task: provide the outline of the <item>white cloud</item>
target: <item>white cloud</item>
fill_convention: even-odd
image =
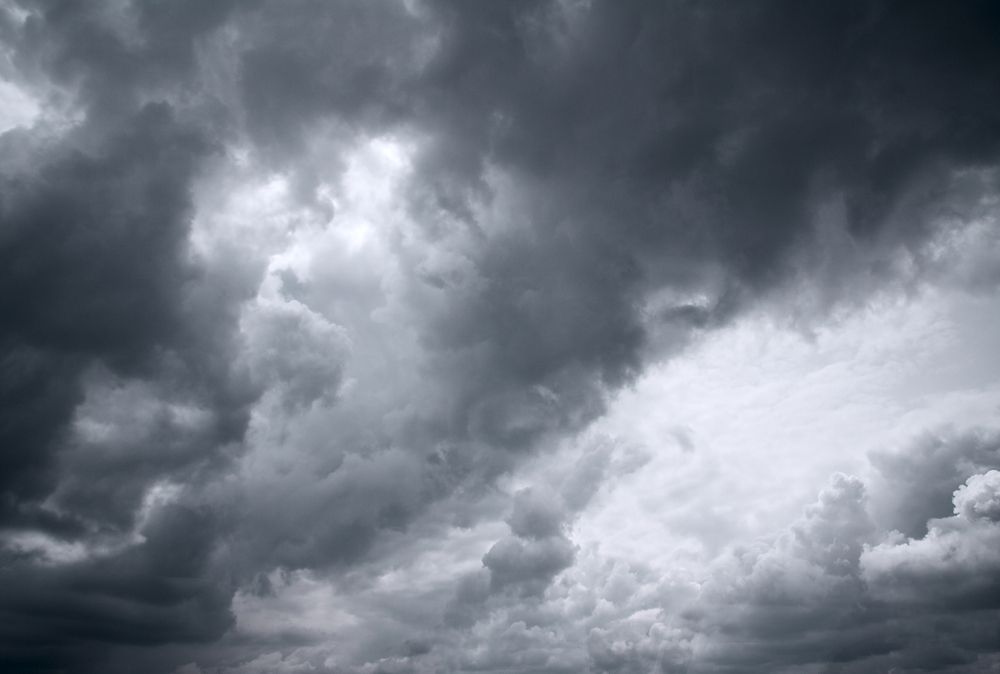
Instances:
[[[663,565],[709,559],[724,546],[766,535],[792,519],[833,472],[868,474],[868,453],[909,443],[912,436],[948,421],[964,426],[1000,422],[996,400],[1000,399],[1000,362],[979,335],[996,333],[993,323],[1000,305],[994,300],[929,290],[910,299],[887,297],[839,321],[819,325],[811,336],[773,322],[767,313],[757,313],[711,335],[681,356],[649,371],[632,390],[624,391],[594,431],[609,434],[623,444],[641,447],[651,458],[642,470],[609,483],[606,496],[581,516],[574,538],[583,545],[593,543],[627,559],[657,559]],[[677,439],[676,428],[685,428],[685,442]]]

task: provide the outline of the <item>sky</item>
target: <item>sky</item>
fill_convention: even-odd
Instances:
[[[81,674],[779,673],[1000,672],[1000,27],[1000,5],[989,0],[647,0],[104,0],[0,0],[0,671]]]

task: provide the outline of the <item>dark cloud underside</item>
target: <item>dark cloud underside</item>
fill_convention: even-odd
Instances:
[[[232,597],[277,569],[362,576],[389,540],[475,523],[498,477],[587,427],[647,365],[782,293],[816,299],[778,310],[813,321],[832,309],[862,303],[876,289],[921,282],[933,243],[972,217],[995,192],[1000,143],[1000,4],[984,1],[579,2],[428,0],[409,2],[16,2],[0,4],[4,77],[37,98],[53,116],[0,134],[0,529],[0,669],[7,671],[128,671],[149,647],[217,642],[233,624]],[[996,651],[995,631],[972,629],[974,615],[996,625],[997,567],[976,557],[995,538],[996,440],[985,434],[919,445],[912,456],[876,455],[891,497],[867,496],[861,482],[837,480],[780,543],[717,571],[738,580],[718,583],[676,629],[732,636],[706,659],[705,671],[768,671],[780,666],[946,668]],[[285,178],[297,207],[337,222],[344,196],[324,203],[323,188],[344,189],[351,149],[361,140],[388,138],[410,144],[412,169],[394,197],[412,229],[391,230],[378,282],[346,281],[350,265],[332,257],[311,279],[275,274],[267,254],[199,252],[192,233],[215,222],[196,207],[229,188],[221,174],[234,156],[249,156],[263,174]],[[578,557],[567,529],[595,491],[611,460],[598,451],[570,475],[562,493],[519,492],[505,535],[484,553],[481,572],[455,582],[435,635],[400,638],[393,671],[429,671],[437,643],[463,644],[462,631],[514,606],[534,607]],[[671,658],[647,659],[641,636],[626,650],[598,628],[589,638],[586,665],[593,671],[670,671]],[[489,666],[489,648],[477,653],[487,671],[572,671],[577,665],[538,654],[513,657],[520,637],[505,632],[511,648]],[[795,606],[766,594],[798,591],[769,581],[770,565],[801,571],[824,589]],[[969,559],[948,567],[932,547],[948,537]],[[987,580],[962,594],[947,585],[963,569]],[[894,544],[872,537],[878,527],[905,536]],[[924,642],[931,625],[943,625],[937,648]],[[316,671],[348,671],[352,663],[331,663]],[[918,602],[909,595],[919,582],[929,588]],[[831,229],[847,244],[827,245]],[[899,561],[912,551],[925,565]]]

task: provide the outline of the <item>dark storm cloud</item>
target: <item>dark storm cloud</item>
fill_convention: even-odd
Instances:
[[[480,187],[487,166],[501,166],[522,181],[528,233],[495,237],[482,255],[486,286],[467,303],[494,310],[466,337],[449,322],[439,328],[453,339],[494,341],[500,369],[543,379],[551,370],[580,362],[615,381],[635,368],[645,320],[636,310],[643,293],[662,285],[709,296],[707,306],[679,303],[661,308],[664,318],[698,327],[726,318],[757,293],[786,279],[790,253],[812,242],[816,206],[828,198],[844,201],[843,227],[861,244],[882,253],[855,274],[877,277],[897,246],[917,245],[929,227],[927,207],[947,191],[950,167],[993,164],[997,131],[996,115],[975,92],[988,92],[998,64],[989,28],[997,18],[989,4],[966,4],[952,15],[931,4],[811,3],[758,3],[738,6],[722,3],[593,4],[502,3],[499,7],[460,3],[434,3],[447,25],[423,83],[434,94],[426,104],[438,113],[426,121],[442,139],[423,159],[425,187],[445,206]],[[555,311],[540,317],[529,312],[528,295]],[[719,278],[704,277],[719,268]]]
[[[68,148],[35,175],[4,176],[3,242],[0,246],[0,311],[4,313],[5,381],[12,404],[5,406],[3,487],[8,499],[17,499],[19,492],[32,493],[61,430],[66,426],[82,393],[76,380],[85,366],[96,359],[125,372],[140,369],[155,347],[177,339],[177,287],[183,284],[185,272],[181,258],[188,204],[186,191],[194,163],[206,148],[197,136],[176,125],[168,105],[144,107],[96,158]]]
[[[224,579],[205,574],[217,530],[210,514],[175,504],[162,510],[142,530],[143,542],[120,554],[69,566],[49,568],[32,563],[31,559],[8,561],[0,573],[6,591],[0,603],[0,630],[3,646],[0,655],[9,671],[99,671],[103,653],[95,644],[107,643],[151,645],[172,641],[205,641],[219,637],[232,622],[229,606],[230,592]]]
[[[75,91],[75,123],[62,128],[42,124],[5,133],[0,144],[9,160],[0,171],[0,294],[3,404],[0,413],[2,522],[5,537],[0,627],[4,668],[13,671],[74,671],[100,667],[106,644],[202,640],[218,637],[230,624],[229,589],[206,572],[221,518],[175,503],[140,514],[149,488],[164,479],[191,484],[221,461],[219,450],[242,436],[244,398],[216,357],[227,330],[227,307],[202,290],[203,276],[189,260],[187,239],[192,211],[190,187],[216,143],[172,103],[146,94],[181,82],[192,61],[191,41],[212,19],[197,5],[160,14],[165,5],[141,7],[134,16],[117,16],[114,8],[53,3],[28,7],[23,22],[5,9],[4,29],[15,66],[30,86],[65,86]],[[20,548],[18,536],[43,536],[43,548]],[[140,35],[126,36],[115,19],[134,20]],[[62,548],[82,552],[82,560],[58,560]],[[115,429],[110,435],[85,431],[93,423]]]
[[[425,497],[352,505],[344,533],[295,557],[304,566],[346,557],[366,547],[376,521],[404,524],[421,505],[447,492],[468,473],[506,471],[523,451],[583,427],[603,411],[607,393],[636,376],[645,356],[733,316],[765,293],[801,276],[795,257],[807,252],[824,260],[821,282],[830,302],[853,300],[852,287],[887,279],[895,256],[919,247],[934,227],[934,205],[963,206],[948,196],[952,169],[991,165],[990,141],[973,149],[964,117],[988,140],[995,131],[994,113],[964,92],[987,91],[996,66],[989,31],[992,9],[970,4],[945,15],[931,5],[723,4],[430,3],[361,9],[336,3],[239,18],[248,45],[240,57],[240,100],[251,137],[284,167],[312,184],[316,158],[307,149],[323,129],[420,138],[409,205],[428,242],[463,258],[469,270],[456,276],[428,274],[420,255],[402,242],[395,252],[410,286],[404,299],[415,311],[408,320],[426,351],[440,405],[413,416],[406,435],[379,439],[444,461],[427,467]],[[833,224],[853,242],[844,250],[825,250],[816,235],[821,204],[837,202]],[[318,495],[314,508],[340,500]],[[908,86],[901,94],[894,89],[897,74]]]
[[[822,282],[832,301],[852,300],[835,289],[885,278],[896,254],[919,246],[933,228],[935,204],[963,207],[946,197],[953,168],[991,165],[995,155],[996,115],[967,91],[988,92],[998,63],[989,30],[994,12],[987,4],[964,5],[952,15],[930,5],[810,4],[767,3],[736,7],[725,4],[438,3],[421,7],[438,28],[436,50],[417,79],[395,85],[411,112],[394,126],[430,134],[411,191],[415,213],[435,241],[445,213],[483,237],[469,255],[475,270],[469,279],[435,284],[447,310],[430,313],[421,331],[429,348],[447,354],[476,352],[476,360],[462,363],[463,407],[454,412],[475,437],[509,448],[530,446],[549,434],[577,428],[602,411],[605,387],[627,382],[640,368],[645,347],[661,344],[661,325],[683,338],[692,330],[718,325],[761,295],[797,276],[794,257],[805,250],[829,259]],[[835,223],[866,255],[824,250],[816,240],[818,206],[831,200],[840,204]],[[500,171],[513,186],[509,204],[489,171]],[[482,204],[498,209],[503,226],[474,215]],[[677,296],[657,306],[653,296],[665,287]],[[970,128],[982,133],[984,145],[969,142]]]
[[[993,3],[872,2],[648,3],[434,1],[411,3],[23,3],[24,17],[5,9],[1,28],[19,81],[32,91],[60,90],[78,117],[61,130],[41,124],[0,137],[0,149],[27,160],[0,169],[0,448],[0,525],[88,549],[86,560],[48,564],[39,553],[11,550],[2,567],[4,657],[20,668],[77,665],[95,644],[213,640],[229,625],[230,571],[243,583],[276,567],[329,569],[364,562],[384,532],[402,532],[432,504],[452,497],[460,508],[531,452],[584,428],[645,364],[793,282],[822,284],[826,304],[856,299],[852,291],[889,280],[897,256],[920,253],[944,211],[961,213],[995,185],[987,173],[972,194],[954,188],[957,169],[994,169],[1000,149],[998,11]],[[421,231],[392,241],[401,290],[344,293],[339,314],[304,282],[278,304],[239,304],[254,295],[255,273],[200,268],[188,251],[193,188],[207,162],[229,143],[246,144],[272,170],[287,173],[298,198],[315,209],[320,172],[336,172],[353,137],[415,139],[414,177],[405,187],[408,211]],[[490,593],[537,599],[576,558],[564,528],[596,490],[607,460],[596,453],[558,497],[518,496],[504,537],[482,558],[486,570],[456,594],[454,624],[474,623]],[[762,557],[802,565],[842,597],[856,597],[866,522],[855,482],[837,482],[780,550]],[[376,344],[371,353],[417,373],[403,400],[381,392],[405,383],[397,371],[374,383],[349,380],[352,339]],[[947,492],[988,464],[977,457],[974,471],[950,473],[900,527],[913,536],[930,516],[947,516]],[[722,624],[760,639],[797,619],[755,596],[747,602],[759,628]],[[798,663],[802,647],[833,660],[857,659],[824,642],[779,647],[779,658]],[[628,657],[593,637],[594,665],[626,672]],[[428,270],[420,245],[460,259],[462,274]],[[143,521],[144,498],[171,483],[183,485],[176,502],[150,506],[152,521]],[[853,609],[840,603],[832,613],[806,612],[822,636]],[[821,226],[834,226],[851,244],[831,251],[816,233]],[[494,661],[525,672],[548,665],[507,655]],[[970,531],[988,527],[973,506],[958,515]],[[259,399],[254,438],[244,439],[252,404]],[[968,484],[966,494],[987,494],[993,478]],[[138,532],[144,543],[98,551]],[[873,636],[861,650],[896,652]],[[370,315],[387,306],[385,326],[379,334]],[[224,558],[230,541],[240,558]],[[528,637],[511,632],[511,648]]]
[[[191,271],[183,261],[188,181],[205,145],[173,120],[167,106],[145,107],[96,159],[71,150],[30,178],[6,178],[2,292],[5,400],[0,438],[3,448],[3,526],[9,531],[41,531],[63,540],[89,545],[132,526],[147,487],[166,475],[186,482],[217,459],[217,448],[235,439],[231,412],[239,407],[227,398],[226,381],[206,381],[189,370],[203,365],[210,353],[183,354],[189,344],[179,293]],[[215,533],[212,526],[186,527],[158,527],[139,551],[112,555],[106,564],[71,565],[67,571],[32,570],[32,560],[5,565],[3,586],[18,589],[4,610],[4,643],[38,644],[37,649],[17,647],[11,657],[21,668],[49,662],[72,666],[98,658],[95,651],[64,661],[59,654],[72,642],[164,641],[217,635],[226,624],[227,596],[191,570],[192,579],[163,599],[144,600],[142,587],[174,582],[175,569],[161,566],[168,550],[209,550]],[[87,384],[96,380],[116,387],[118,379],[160,379],[154,387],[179,395],[208,386],[194,397],[209,410],[195,430],[176,424],[168,406],[150,413],[161,420],[133,438],[77,439],[73,422],[87,406]],[[123,396],[109,402],[133,413],[145,413],[140,401]],[[103,585],[123,576],[122,584],[103,590]],[[140,422],[119,416],[123,426]],[[78,592],[77,584],[95,585]],[[203,336],[192,341],[204,348]]]

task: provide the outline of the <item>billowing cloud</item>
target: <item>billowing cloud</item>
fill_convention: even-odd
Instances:
[[[927,534],[921,538],[886,542],[866,551],[864,569],[871,585],[894,600],[940,607],[956,604],[968,608],[996,609],[1000,599],[997,590],[997,560],[994,552],[999,529],[997,508],[999,471],[993,470],[971,477],[954,492],[954,516],[929,520]]]
[[[834,330],[877,305],[946,298],[957,313],[994,305],[1000,256],[995,231],[1000,128],[998,17],[991,3],[732,3],[410,0],[396,3],[121,1],[101,5],[9,0],[0,4],[0,667],[14,671],[778,671],[781,668],[986,667],[996,660],[985,627],[996,618],[997,437],[984,411],[996,360],[987,353],[1000,325],[979,316],[982,336],[961,335],[983,364],[935,368],[927,377],[960,382],[936,411],[913,400],[933,390],[916,374],[894,390],[896,407],[863,398],[875,389],[861,386],[852,410],[926,417],[923,440],[849,447],[859,478],[838,473],[824,490],[812,482],[835,462],[817,459],[814,471],[774,465],[769,485],[803,477],[766,503],[747,477],[776,456],[749,433],[738,459],[718,452],[733,437],[686,416],[682,405],[653,409],[652,403],[621,412],[666,363],[682,361],[713,337],[746,321],[771,321],[800,331]],[[788,426],[837,417],[803,379]],[[641,431],[623,438],[594,427],[614,408]],[[752,416],[775,398],[765,385],[732,409]],[[839,372],[888,366],[844,356]],[[625,540],[640,522],[663,530],[654,536]],[[651,487],[669,455],[677,475]],[[664,421],[654,438],[639,408]],[[795,520],[802,493],[820,494]]]

